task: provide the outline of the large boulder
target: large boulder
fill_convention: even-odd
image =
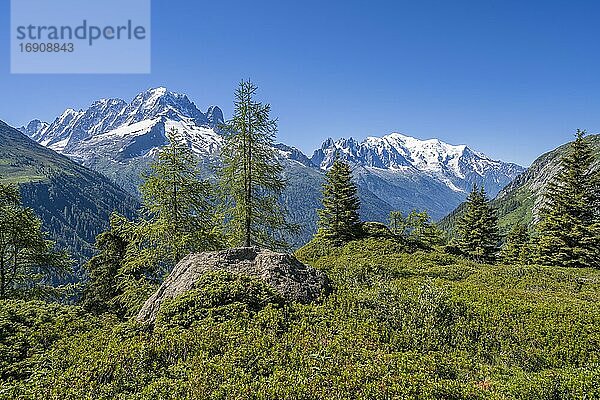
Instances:
[[[194,288],[195,282],[204,274],[211,271],[225,271],[257,278],[271,286],[287,301],[305,303],[309,303],[330,292],[330,282],[327,276],[321,271],[303,264],[292,255],[280,253],[254,247],[236,248],[227,250],[190,254],[178,263],[170,274],[156,292],[145,302],[137,316],[137,321],[154,323],[161,304],[166,300],[174,298]]]

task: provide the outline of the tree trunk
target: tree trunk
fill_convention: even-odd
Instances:
[[[245,247],[251,247],[251,231],[252,209],[252,148],[251,125],[251,116],[249,112],[248,119],[247,146],[247,178],[246,209],[245,232]]]
[[[174,171],[172,171],[173,189],[172,195],[173,207],[173,230],[172,234],[175,236],[175,240],[178,241],[177,234],[179,230],[179,217],[178,219],[179,211],[178,197],[177,178],[177,173]],[[175,169],[176,161],[178,155],[176,146],[177,145],[173,144],[172,168]],[[178,262],[181,259],[180,250],[177,246],[175,249],[175,257],[174,264]]]

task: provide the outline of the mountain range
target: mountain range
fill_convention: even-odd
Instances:
[[[392,133],[381,137],[369,137],[360,142],[351,138],[335,140],[329,138],[309,157],[296,148],[285,144],[276,144],[278,156],[285,168],[284,174],[290,183],[282,197],[289,209],[293,220],[302,224],[304,229],[298,244],[309,238],[316,229],[316,210],[320,203],[320,192],[324,174],[331,165],[336,155],[350,162],[358,186],[362,204],[361,213],[364,219],[385,221],[392,210],[408,211],[412,209],[427,210],[434,219],[442,218],[462,202],[474,184],[483,185],[491,196],[495,196],[500,190],[526,169],[515,164],[495,160],[464,145],[451,145],[436,139],[423,140],[397,133]],[[173,128],[178,130],[182,139],[198,156],[206,176],[211,176],[214,164],[218,164],[222,139],[218,126],[225,121],[220,107],[211,106],[204,113],[184,94],[174,93],[160,86],[140,93],[129,103],[120,99],[100,99],[84,110],[67,109],[52,122],[34,120],[18,129],[36,142],[104,175],[134,196],[138,195],[141,174],[145,171],[159,149],[167,143],[166,132]]]

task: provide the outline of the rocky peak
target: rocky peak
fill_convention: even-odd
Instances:
[[[122,114],[121,118],[117,121],[117,125],[131,124],[146,120],[164,116],[175,121],[180,121],[188,118],[193,120],[198,125],[208,125],[208,118],[189,99],[187,95],[168,91],[164,86],[147,90],[137,95],[125,109]]]
[[[224,123],[224,118],[222,110],[217,106],[210,106],[208,109],[206,114],[209,125],[214,128],[218,128],[219,125]]]
[[[26,135],[35,140],[36,140],[49,125],[47,122],[40,121],[39,119],[34,119],[25,126],[20,127],[19,130]]]

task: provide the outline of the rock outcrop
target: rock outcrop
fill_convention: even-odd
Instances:
[[[303,264],[292,255],[280,253],[254,247],[247,247],[219,251],[190,254],[178,263],[171,273],[159,288],[145,303],[137,316],[137,321],[154,323],[159,309],[164,300],[174,298],[193,288],[195,283],[202,274],[212,271],[221,270],[245,275],[257,278],[272,286],[287,301],[305,303],[309,303],[330,292],[330,282],[327,276],[321,271]]]

